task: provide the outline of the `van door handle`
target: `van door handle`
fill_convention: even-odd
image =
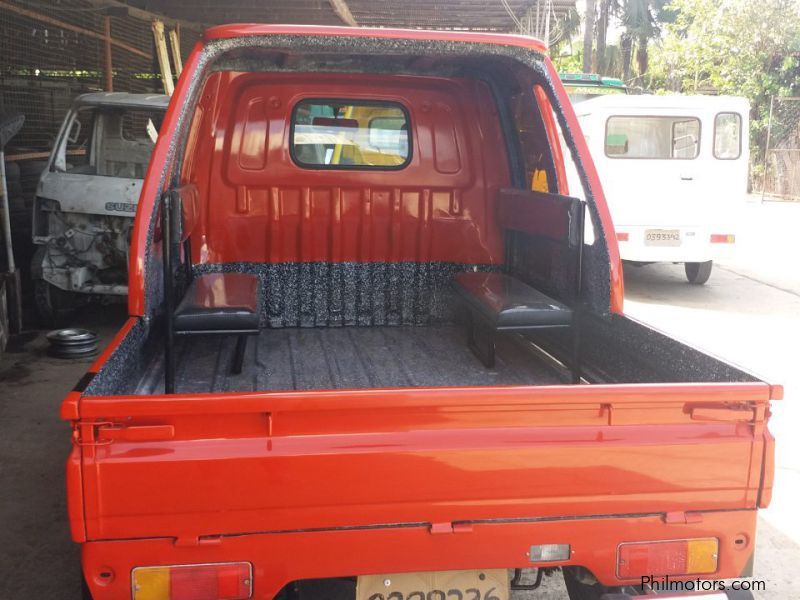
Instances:
[[[680,177],[681,180],[686,181],[691,181],[695,178],[691,175],[686,175],[682,174]]]
[[[149,441],[164,440],[174,438],[174,426],[168,425],[126,426],[116,424],[103,426],[97,428],[97,436],[100,440]]]

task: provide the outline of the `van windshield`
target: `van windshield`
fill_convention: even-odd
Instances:
[[[164,114],[164,110],[157,110],[116,107],[94,107],[79,110],[71,121],[69,129],[56,154],[53,164],[53,170],[67,173],[126,178],[143,179],[155,144]]]
[[[697,118],[678,116],[613,116],[608,119],[606,127],[605,146],[605,155],[611,158],[646,159],[692,159],[698,157],[700,140],[700,122]]]

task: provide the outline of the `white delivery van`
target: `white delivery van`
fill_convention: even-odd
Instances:
[[[748,128],[750,106],[745,98],[718,96],[694,96],[608,95],[579,102],[574,106],[598,171],[616,229],[622,259],[639,263],[666,262],[685,263],[686,276],[690,283],[703,284],[708,280],[714,259],[730,253],[735,246],[735,218],[746,197],[749,159]]]

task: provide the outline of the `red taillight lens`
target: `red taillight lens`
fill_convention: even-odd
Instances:
[[[711,234],[710,239],[710,243],[735,243],[735,235],[731,234]]]
[[[618,241],[629,241],[629,233],[625,232],[617,232],[616,235]]]
[[[252,568],[250,563],[224,563],[220,564],[164,566],[152,567],[141,567],[134,569],[132,574],[133,600],[246,600],[252,596]]]
[[[649,575],[661,576],[668,575],[684,575],[714,573],[717,569],[719,544],[717,538],[705,538],[701,539],[649,542],[625,543],[620,545],[618,551],[618,576],[625,579],[631,579]]]

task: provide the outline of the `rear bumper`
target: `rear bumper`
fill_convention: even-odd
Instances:
[[[526,520],[455,524],[413,524],[330,530],[260,533],[233,536],[173,538],[87,542],[83,544],[82,557],[84,573],[95,600],[129,600],[131,596],[130,581],[132,569],[139,566],[248,561],[253,565],[254,599],[271,599],[285,585],[293,580],[404,572],[492,568],[522,568],[536,566],[528,557],[530,546],[536,544],[571,544],[570,560],[539,564],[549,566],[584,565],[605,585],[638,584],[642,582],[618,579],[616,573],[616,548],[621,542],[717,537],[720,541],[719,570],[703,579],[723,579],[748,576],[755,542],[756,510],[693,513],[688,523],[665,522],[663,515],[582,517],[573,519]],[[746,541],[736,545],[735,538]]]

